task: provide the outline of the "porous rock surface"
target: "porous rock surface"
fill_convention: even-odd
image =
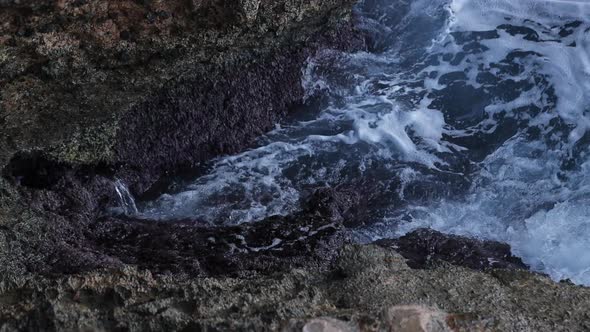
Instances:
[[[33,180],[46,172],[55,177],[62,175],[64,164],[75,169],[86,165],[103,173],[114,173],[131,184],[135,192],[142,192],[164,173],[190,167],[217,155],[241,150],[274,125],[303,95],[301,84],[302,67],[307,57],[320,48],[330,47],[352,49],[362,46],[362,40],[354,36],[351,13],[353,0],[239,0],[106,1],[40,0],[38,1],[0,1],[0,125],[0,168],[13,162],[17,168],[48,158],[47,165],[32,167],[24,174],[13,174],[34,186],[48,186]]]
[[[325,317],[338,320],[352,331],[395,331],[401,314],[415,316],[410,312],[391,312],[391,307],[415,303],[447,313],[444,320],[450,331],[583,331],[589,328],[590,289],[565,283],[556,283],[544,276],[516,270],[495,270],[485,273],[450,265],[437,267],[431,270],[418,270],[409,268],[403,257],[391,250],[375,246],[344,246],[330,271],[311,268],[294,269],[288,272],[241,278],[226,277],[210,278],[189,278],[172,275],[155,275],[148,271],[129,267],[123,269],[98,271],[54,278],[4,278],[0,284],[0,320],[5,330],[68,330],[193,331],[197,330],[258,331],[276,330],[301,331],[306,324],[316,318]]]
[[[193,168],[216,156],[239,151],[251,145],[256,137],[273,127],[304,95],[301,83],[306,58],[324,48],[357,49],[363,48],[363,40],[353,27],[352,0],[234,0],[108,1],[51,0],[27,1],[0,1],[0,205],[0,261],[2,268],[13,273],[72,273],[85,269],[117,265],[117,260],[103,254],[100,243],[88,241],[89,234],[96,238],[107,228],[108,219],[100,219],[106,207],[116,204],[115,178],[128,184],[135,195],[141,195],[170,174]]]
[[[371,211],[372,196],[353,188],[318,188],[307,198],[301,211],[289,216],[270,218],[255,224],[226,227],[207,225],[196,219],[170,223],[104,214],[105,207],[115,204],[114,180],[126,181],[135,195],[147,194],[171,174],[196,167],[215,156],[237,152],[251,145],[256,137],[282,119],[303,97],[301,69],[308,57],[325,48],[352,50],[365,47],[355,28],[351,0],[0,0],[0,219],[0,331],[87,331],[300,330],[387,331],[410,327],[461,330],[575,331],[589,329],[589,289],[532,273],[502,244],[467,239],[421,230],[400,239],[369,245],[351,245],[345,225],[361,225]],[[399,1],[399,8],[409,9],[408,1]]]

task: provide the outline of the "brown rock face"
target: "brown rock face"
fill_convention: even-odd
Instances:
[[[390,250],[373,246],[345,246],[337,255],[335,264],[327,269],[311,265],[278,273],[253,275],[246,278],[221,277],[213,278],[189,278],[177,274],[161,275],[131,267],[103,270],[53,278],[0,276],[0,326],[6,331],[40,330],[45,331],[97,330],[156,331],[192,331],[196,330],[239,331],[302,331],[305,325],[312,322],[309,327],[350,329],[364,331],[388,331],[389,323],[416,321],[415,310],[394,310],[395,320],[387,320],[389,308],[420,304],[422,312],[440,322],[440,316],[447,312],[445,323],[454,331],[586,331],[589,327],[590,289],[564,283],[555,283],[546,277],[522,271],[494,270],[487,273],[454,266],[439,266],[430,270],[409,269],[402,256]]]

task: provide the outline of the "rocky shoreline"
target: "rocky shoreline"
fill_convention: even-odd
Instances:
[[[589,289],[565,283],[555,283],[546,277],[523,271],[496,269],[485,272],[444,264],[428,270],[409,268],[403,257],[391,250],[374,246],[344,246],[329,270],[309,267],[282,272],[244,277],[189,278],[173,274],[156,274],[130,266],[122,269],[104,270],[52,278],[27,277],[4,278],[0,284],[0,316],[4,330],[130,330],[134,331],[163,330],[299,331],[314,318],[331,317],[338,320],[328,325],[340,327],[337,331],[387,331],[409,317],[407,313],[392,322],[384,314],[389,308],[412,303],[450,313],[441,329],[398,329],[404,331],[580,331],[588,329]]]
[[[302,69],[307,58],[323,48],[359,49],[363,47],[362,37],[353,27],[352,1],[277,2],[253,0],[235,3],[231,1],[121,2],[38,1],[2,4],[2,60],[0,81],[3,87],[0,103],[3,130],[0,136],[0,166],[4,178],[2,186],[15,195],[3,195],[7,205],[2,218],[10,228],[19,223],[32,224],[39,237],[34,245],[28,237],[11,242],[12,260],[18,260],[18,252],[35,252],[41,259],[21,258],[29,271],[70,271],[59,265],[65,256],[80,268],[108,265],[100,255],[79,245],[88,229],[102,214],[106,207],[116,205],[115,180],[119,179],[129,185],[135,195],[140,196],[171,174],[196,167],[215,156],[237,152],[251,145],[256,137],[270,129],[303,98]],[[28,220],[15,221],[13,208],[22,209],[34,215]],[[56,262],[57,268],[45,267],[39,262]]]
[[[218,227],[195,220],[182,220],[173,223],[104,214],[106,208],[116,204],[115,181],[124,180],[136,196],[149,195],[175,174],[195,168],[214,157],[244,150],[303,102],[302,70],[308,58],[324,49],[366,50],[368,38],[356,25],[352,0],[304,1],[291,0],[93,1],[0,1],[0,65],[0,330],[16,330],[300,330],[313,325],[349,330],[389,330],[408,314],[435,317],[442,330],[588,330],[589,289],[534,274],[504,244],[446,235],[422,229],[404,237],[368,245],[353,245],[347,229],[361,222],[371,208],[370,197],[356,188],[317,188],[306,199],[300,212],[247,225]],[[407,2],[399,1],[399,12],[409,9]],[[416,310],[392,306],[423,305]]]

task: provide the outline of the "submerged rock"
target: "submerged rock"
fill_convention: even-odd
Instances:
[[[378,245],[393,248],[408,260],[408,265],[414,268],[426,268],[431,267],[438,261],[445,261],[457,265],[479,270],[485,270],[498,268],[503,269],[528,269],[527,265],[518,257],[513,256],[509,245],[501,242],[482,240],[453,235],[449,235],[430,229],[418,229],[397,239],[386,239],[375,242]]]

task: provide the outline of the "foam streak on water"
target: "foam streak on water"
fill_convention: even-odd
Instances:
[[[469,78],[489,71],[495,78],[490,83],[497,86],[507,81],[528,83],[516,84],[519,94],[504,101],[499,96],[483,107],[487,117],[474,127],[457,131],[461,135],[471,135],[470,129],[484,129],[483,124],[493,129],[488,131],[493,135],[502,124],[503,117],[520,118],[521,125],[506,141],[486,155],[468,193],[460,199],[445,199],[425,205],[416,205],[406,210],[409,221],[394,230],[398,235],[417,227],[430,227],[446,232],[464,234],[508,242],[513,246],[513,250],[535,269],[548,273],[556,279],[569,278],[578,283],[590,284],[590,186],[588,150],[588,130],[590,103],[590,39],[588,19],[590,11],[590,1],[492,1],[456,0],[449,5],[452,12],[449,33],[462,38],[467,30],[478,34],[477,43],[483,50],[467,57],[474,62],[467,67]],[[470,85],[477,87],[479,82],[470,79]],[[514,61],[516,55],[522,59]]]
[[[220,159],[211,164],[209,172],[177,191],[140,206],[141,214],[147,217],[165,219],[196,218],[215,224],[252,222],[271,215],[286,214],[299,209],[300,200],[315,188],[325,185],[347,185],[373,192],[380,190],[371,201],[373,208],[364,227],[355,231],[360,242],[401,234],[425,226],[448,232],[505,241],[535,269],[549,274],[556,279],[569,278],[578,283],[590,284],[590,162],[588,147],[590,143],[590,2],[569,0],[422,0],[408,1],[366,0],[359,5],[363,27],[370,36],[372,51],[351,54],[327,51],[309,60],[302,83],[307,92],[307,107],[299,115],[261,138],[259,147],[238,155]]]
[[[139,211],[136,205],[135,200],[133,196],[130,192],[129,189],[121,180],[117,179],[114,184],[117,195],[119,202],[119,209],[121,213],[129,215],[137,214]]]

